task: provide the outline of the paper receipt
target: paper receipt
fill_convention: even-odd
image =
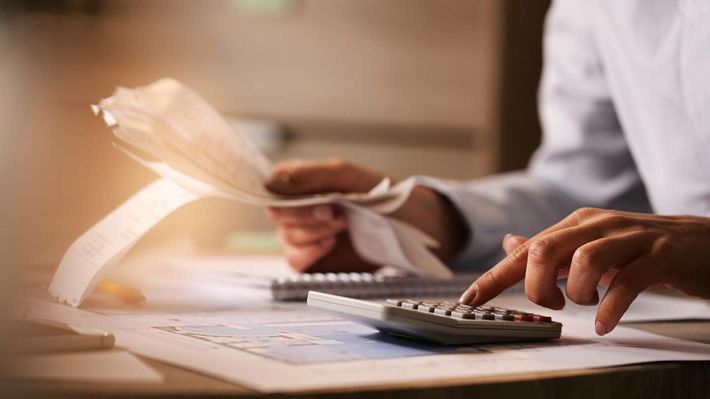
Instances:
[[[217,196],[260,206],[294,207],[321,204],[338,204],[346,211],[349,222],[349,232],[357,254],[371,263],[396,267],[415,273],[444,278],[452,276],[451,271],[429,250],[438,244],[421,231],[388,216],[404,203],[417,183],[417,178],[410,178],[392,186],[387,178],[368,193],[334,193],[295,198],[280,197],[266,190],[264,184],[271,174],[271,166],[267,158],[243,135],[233,128],[212,106],[190,89],[173,79],[162,79],[150,85],[133,89],[118,87],[113,95],[91,108],[101,116],[120,141],[119,147],[133,159],[159,174],[161,178],[141,190],[77,239],[64,256],[49,288],[50,293],[60,301],[78,307],[85,297],[146,232],[173,211],[199,198]]]

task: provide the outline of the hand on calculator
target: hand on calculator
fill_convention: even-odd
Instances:
[[[561,221],[529,239],[518,236],[506,236],[502,245],[509,255],[475,281],[460,299],[464,303],[475,305],[483,304],[511,286],[524,279],[526,296],[533,302],[552,309],[564,308],[565,296],[557,284],[558,277],[567,277],[566,297],[575,303],[590,306],[599,304],[594,327],[598,335],[604,335],[612,331],[631,304],[642,291],[654,286],[665,286],[677,289],[689,295],[710,298],[710,270],[706,261],[710,255],[710,218],[693,216],[665,216],[587,208],[581,208]],[[600,299],[596,287],[601,283],[609,286],[604,298]]]

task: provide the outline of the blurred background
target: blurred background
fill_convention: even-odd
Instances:
[[[156,176],[114,149],[112,132],[89,111],[89,105],[111,94],[115,87],[143,85],[165,76],[179,79],[196,90],[260,144],[273,161],[292,158],[314,159],[337,156],[381,170],[399,178],[418,173],[465,180],[523,167],[540,139],[535,100],[540,68],[540,43],[547,0],[387,0],[150,0],[0,0],[0,162],[4,253],[14,253],[19,259],[3,258],[5,272],[10,265],[54,267],[74,239]],[[146,242],[183,237],[203,249],[247,248],[250,235],[268,236],[272,231],[261,209],[222,200],[203,200],[178,211],[148,235]]]

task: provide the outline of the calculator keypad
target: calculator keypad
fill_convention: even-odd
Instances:
[[[439,302],[423,301],[407,299],[387,299],[389,305],[424,313],[431,313],[438,316],[469,320],[521,321],[525,322],[544,323],[552,323],[551,317],[504,308],[484,306],[475,307],[468,305],[451,302]]]

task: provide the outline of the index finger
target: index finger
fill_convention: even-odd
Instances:
[[[528,244],[524,243],[516,248],[506,257],[473,282],[460,298],[459,302],[476,306],[486,302],[499,294],[504,290],[514,285],[525,277],[527,255],[528,251]]]
[[[486,302],[492,299],[506,289],[514,285],[525,278],[529,245],[538,238],[547,234],[566,228],[578,225],[580,221],[580,217],[586,214],[595,213],[590,209],[585,209],[580,211],[576,212],[537,234],[527,241],[516,248],[502,260],[473,282],[469,288],[462,295],[459,302],[470,304],[476,306]]]

